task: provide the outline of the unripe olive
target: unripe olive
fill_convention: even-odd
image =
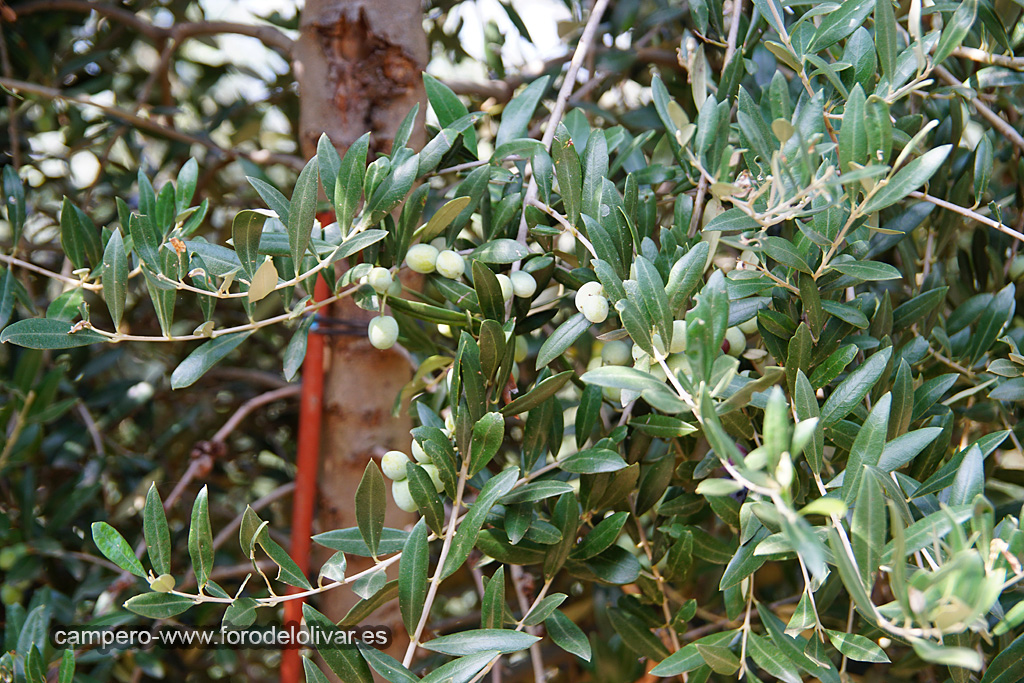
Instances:
[[[24,595],[22,590],[11,584],[5,583],[0,589],[0,601],[2,604],[9,605],[17,604],[22,602]]]
[[[411,449],[414,459],[421,464],[427,464],[432,462],[431,458],[423,449],[418,441],[413,440]]]
[[[738,329],[746,335],[750,335],[758,332],[757,318],[756,316],[737,325]]]
[[[583,302],[581,311],[586,319],[592,323],[598,324],[603,322],[607,319],[609,312],[609,307],[608,300],[602,296],[589,296]]]
[[[423,273],[430,273],[434,271],[439,253],[437,248],[428,244],[417,244],[409,248],[406,257],[406,263],[414,272]]]
[[[647,353],[638,345],[633,345],[631,349],[631,355],[634,362],[638,362],[647,357]]]
[[[396,297],[400,296],[402,292],[402,285],[400,281],[395,277],[386,291],[389,296]]]
[[[451,328],[448,324],[441,323],[437,325],[438,331],[443,336],[451,338],[453,336]]]
[[[465,273],[465,261],[463,256],[454,251],[450,250],[440,251],[437,257],[435,265],[437,272],[444,277],[453,280],[460,278]]]
[[[739,357],[746,348],[746,338],[742,331],[737,327],[731,327],[726,330],[725,340],[728,345],[727,353],[732,356]]]
[[[584,284],[580,287],[575,296],[575,304],[578,310],[582,312],[583,310],[583,303],[588,296],[603,296],[604,292],[602,285],[598,282],[593,281]]]
[[[1024,254],[1016,256],[1011,264],[1009,272],[1010,279],[1013,281],[1019,280],[1024,274]]]
[[[692,369],[688,359],[685,354],[680,353],[670,355],[666,362],[667,365],[673,373],[677,373],[681,372],[685,375],[688,375],[692,373]]]
[[[621,389],[613,387],[602,387],[602,396],[607,400],[614,403],[621,403]]]
[[[686,349],[686,324],[685,320],[675,320],[673,323],[673,331],[672,340],[669,351],[671,353],[683,353]]]
[[[436,492],[439,493],[444,489],[443,484],[441,480],[437,466],[431,463],[422,465],[423,470],[427,473],[433,483]]]
[[[623,366],[630,364],[631,360],[631,351],[630,346],[627,342],[621,341],[609,341],[603,347],[601,353],[601,357],[604,363],[608,365]]]
[[[522,298],[528,298],[533,296],[537,288],[537,284],[532,275],[523,271],[516,271],[509,275],[515,296]]]
[[[515,340],[514,361],[518,363],[526,359],[528,355],[528,344],[526,338],[523,336],[517,336]]]
[[[497,274],[496,277],[499,283],[503,300],[506,302],[513,298],[514,292],[513,284],[510,278],[503,274]]]
[[[409,512],[413,512],[418,509],[409,489],[409,483],[407,479],[398,481],[394,481],[392,485],[392,496],[397,506],[404,511]]]
[[[398,335],[398,326],[397,322],[392,316],[379,316],[371,320],[368,326],[368,337],[371,345],[378,349],[385,350],[391,348],[396,342]]]
[[[431,240],[429,244],[440,251],[447,248],[447,240],[442,235]]]
[[[391,450],[385,453],[381,460],[381,469],[383,474],[394,481],[400,481],[406,478],[407,474],[406,469],[406,465],[409,461],[407,455],[401,451]]]
[[[367,283],[379,294],[383,294],[387,292],[394,282],[391,274],[388,269],[381,267],[373,267],[367,276]]]

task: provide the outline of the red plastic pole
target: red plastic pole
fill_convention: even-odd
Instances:
[[[305,575],[309,571],[313,514],[317,495],[317,483],[321,434],[324,373],[324,337],[312,332],[308,337],[306,354],[303,363],[297,455],[296,487],[294,492],[290,554]],[[280,673],[280,683],[301,683],[304,679],[298,646],[283,649]],[[302,598],[284,602],[284,624],[297,626],[302,617]],[[322,301],[329,296],[328,284],[318,276],[315,287],[314,301]],[[317,215],[321,224],[326,225],[334,220],[330,213]],[[289,593],[301,592],[296,588],[290,588]]]

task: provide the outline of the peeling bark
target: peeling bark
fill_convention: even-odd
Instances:
[[[312,151],[321,132],[325,132],[341,148],[346,148],[367,130],[373,133],[373,149],[378,152],[389,152],[395,130],[411,108],[424,100],[421,75],[428,57],[420,4],[406,0],[314,0],[306,4],[301,23],[302,36],[296,46],[296,72],[302,85],[301,140],[304,149]],[[418,147],[423,142],[419,126],[412,143]]]

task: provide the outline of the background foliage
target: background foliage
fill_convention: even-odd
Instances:
[[[201,9],[187,2],[132,9],[133,20],[25,11],[4,28],[11,102],[8,147],[22,157],[3,169],[6,216],[0,308],[7,436],[1,457],[6,668],[33,682],[72,665],[43,641],[46,623],[128,623],[140,615],[200,624],[272,618],[282,583],[312,588],[280,549],[281,509],[245,510],[288,493],[294,416],[283,403],[253,415],[245,430],[209,437],[244,400],[293,376],[313,317],[303,314],[313,274],[327,276],[334,293],[397,318],[399,341],[422,370],[409,388],[421,457],[437,467],[438,492],[425,468],[409,462],[405,482],[424,520],[410,530],[383,529],[384,478],[371,462],[357,496],[358,527],[324,533],[316,541],[340,552],[314,584],[365,597],[352,619],[366,621],[383,601],[398,599],[406,627],[429,653],[324,652],[325,663],[345,681],[368,680],[370,667],[390,680],[471,680],[506,659],[512,676],[557,666],[566,680],[619,681],[689,673],[689,680],[839,680],[845,675],[893,679],[1011,681],[1021,656],[1022,454],[1018,426],[1024,378],[1015,280],[1021,276],[1020,151],[1020,7],[1011,3],[756,3],[600,2],[563,26],[581,77],[559,80],[571,52],[539,73],[508,74],[495,25],[486,27],[491,82],[463,100],[429,75],[430,143],[409,150],[410,117],[389,157],[367,158],[358,143],[340,158],[326,139],[310,163],[294,157],[295,98],[288,74],[266,76],[256,106],[237,84],[237,69],[197,49],[168,52],[173,69],[159,69],[159,39],[132,21],[161,26],[200,20]],[[184,655],[131,651],[114,656],[77,652],[77,676],[103,680],[209,669],[211,678],[264,676],[274,655],[217,651]],[[426,276],[422,287],[386,295],[361,282],[373,263],[398,273],[412,244],[436,240],[464,256],[465,277]],[[453,63],[469,59],[442,19],[458,5],[441,4],[426,14],[434,53]],[[400,569],[395,583],[375,571],[344,577],[344,554],[373,556]],[[118,107],[146,110],[149,130],[100,113],[112,95]],[[504,296],[500,277],[519,271],[533,279],[519,295]],[[340,220],[314,226],[318,184]],[[232,600],[250,559],[263,562],[242,597]],[[192,508],[160,505],[205,482]],[[132,545],[146,538],[146,565],[133,561]],[[53,99],[52,88],[90,102]],[[42,87],[16,87],[11,72]],[[524,83],[507,104],[499,92]],[[243,557],[230,545],[238,524]]]

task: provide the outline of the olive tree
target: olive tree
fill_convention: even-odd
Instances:
[[[1024,378],[1014,261],[1020,240],[1020,131],[1000,113],[1020,87],[1020,9],[976,1],[950,5],[854,0],[813,5],[691,3],[687,9],[596,0],[559,81],[551,72],[528,81],[505,105],[475,112],[438,78],[422,76],[435,126],[422,147],[411,146],[419,111],[413,106],[384,153],[362,136],[341,155],[325,136],[288,193],[257,181],[260,202],[233,215],[230,246],[203,238],[191,199],[197,165],[189,163],[157,190],[141,175],[136,210],[122,200],[117,218],[98,228],[69,200],[61,213],[62,245],[86,298],[75,311],[15,321],[0,334],[4,342],[44,349],[177,340],[195,347],[170,376],[182,391],[267,328],[292,325],[295,331],[280,355],[286,371],[297,366],[318,310],[343,298],[372,313],[366,336],[375,349],[403,348],[418,368],[394,404],[413,419],[412,446],[368,460],[353,497],[356,525],[319,534],[312,540],[334,552],[314,581],[298,569],[255,510],[244,512],[238,541],[254,572],[238,587],[216,582],[207,489],[196,497],[188,530],[172,544],[158,490],[151,488],[142,507],[148,567],[109,523],[96,521],[91,536],[104,556],[140,580],[126,609],[156,620],[216,607],[229,627],[246,627],[290,599],[348,590],[360,599],[339,623],[305,604],[305,624],[328,632],[368,622],[380,607],[397,602],[410,641],[403,653],[364,644],[319,653],[342,681],[476,681],[525,650],[535,681],[545,680],[556,662],[570,662],[596,681],[634,680],[642,676],[840,681],[854,671],[892,679],[1014,680],[1024,651],[1019,420]],[[585,98],[604,79],[600,65],[623,65],[617,39],[676,22],[682,47],[652,75],[614,71],[620,98]],[[456,611],[444,590],[467,572],[480,582],[471,617],[435,633],[438,616]],[[151,299],[160,327],[145,334],[122,331],[125,300],[141,294]],[[185,569],[168,561],[185,539],[196,587],[178,588]],[[384,526],[388,499],[419,519],[407,528]],[[17,227],[23,189],[8,172],[8,218]],[[218,317],[223,306],[239,306],[249,320],[225,326]],[[320,276],[329,283],[330,297],[311,303],[311,282]],[[328,204],[336,222],[316,224],[316,208]],[[314,660],[306,659],[308,680],[324,680]],[[353,557],[369,558],[369,568],[350,571]],[[38,649],[15,656],[42,665]]]

